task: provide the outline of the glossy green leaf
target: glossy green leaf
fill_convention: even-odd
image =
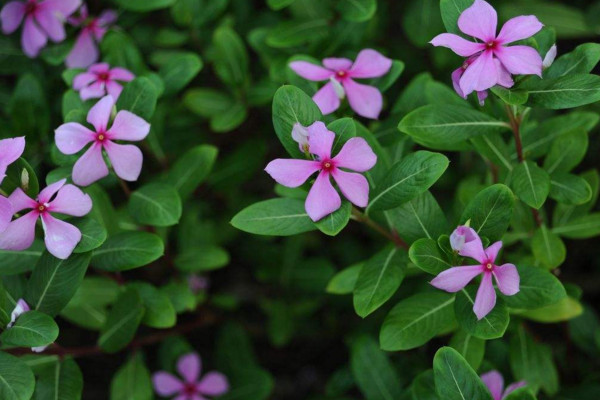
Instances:
[[[530,310],[539,308],[550,305],[555,304],[566,297],[565,289],[561,283],[554,275],[549,272],[537,267],[523,266],[517,266],[520,278],[520,289],[517,294],[510,296],[501,295],[508,307],[519,309],[525,309]]]
[[[440,8],[443,21],[447,31],[453,33],[458,34],[462,33],[458,27],[457,21],[459,17],[462,12],[473,4],[473,0],[440,0]]]
[[[588,74],[571,74],[560,77],[548,79],[542,79],[532,78],[525,81],[519,88],[525,90],[529,93],[529,99],[527,105],[531,107],[540,107],[550,109],[564,109],[577,107],[588,104],[594,103],[600,100],[600,76]]]
[[[36,347],[47,346],[54,342],[57,338],[59,333],[59,328],[55,321],[48,315],[38,311],[30,311],[19,316],[15,323],[11,328],[7,329],[0,334],[0,342],[3,348],[22,347]]]
[[[349,294],[353,292],[362,268],[363,268],[363,263],[358,263],[342,270],[337,273],[329,282],[326,289],[327,293],[340,295]]]
[[[201,58],[194,53],[181,52],[174,54],[168,59],[166,63],[162,65],[159,71],[159,75],[164,83],[165,89],[164,95],[170,95],[178,92],[191,82],[191,80],[201,71],[203,64]]]
[[[372,18],[375,13],[377,9],[377,0],[341,0],[337,5],[337,9],[341,14],[343,18],[349,21],[356,22],[361,22],[366,21]]]
[[[514,169],[512,179],[511,186],[518,198],[528,205],[539,210],[546,200],[550,191],[550,177],[547,172],[537,166],[534,162],[528,161],[524,161]]]
[[[463,289],[457,293],[454,307],[456,318],[459,324],[464,331],[480,339],[494,339],[502,337],[508,326],[510,318],[506,305],[502,299],[498,298],[495,307],[485,316],[479,321],[473,309],[478,287],[472,285]]]
[[[40,400],[81,400],[83,389],[83,377],[80,369],[75,361],[71,359],[67,359],[63,361],[57,361],[45,366],[36,373],[38,377],[35,392],[35,399]]]
[[[0,351],[0,397],[4,400],[29,400],[34,393],[35,379],[31,369],[20,359]]]
[[[492,396],[487,388],[474,370],[469,365],[467,361],[455,350],[449,347],[442,347],[436,354],[434,358],[433,365],[435,383],[437,392],[440,399],[449,400],[492,400]]]
[[[174,187],[168,184],[152,183],[142,187],[131,194],[128,207],[130,215],[141,224],[163,227],[177,224],[182,214],[182,208],[181,199],[178,193]]]
[[[92,265],[96,268],[108,271],[121,271],[141,267],[147,265],[161,257],[164,253],[164,245],[161,239],[156,235],[145,232],[124,232],[110,237],[99,249],[95,250],[92,260]]]
[[[98,222],[94,219],[90,218],[78,218],[70,220],[69,222],[80,230],[82,237],[80,241],[74,250],[74,253],[86,253],[99,247],[106,241],[107,235],[106,229]]]
[[[127,10],[141,12],[153,11],[154,10],[169,7],[174,4],[177,0],[114,0],[117,4]]]
[[[511,220],[514,207],[514,199],[513,194],[509,188],[501,184],[497,184],[489,187],[478,193],[467,205],[460,218],[460,224],[465,224],[469,219],[471,222],[470,226],[477,231],[480,236],[487,237],[492,242],[500,240],[508,228]]]
[[[344,201],[339,209],[323,218],[316,223],[317,228],[322,232],[327,235],[331,236],[335,236],[341,232],[345,228],[348,223],[350,219],[351,214],[352,206],[348,201]]]
[[[218,76],[226,83],[233,86],[242,86],[246,81],[248,73],[248,56],[247,51],[242,40],[234,30],[228,27],[224,26],[214,31],[213,38],[213,43],[215,52],[214,59],[214,69]]]
[[[452,266],[441,253],[436,240],[425,238],[418,240],[412,244],[409,250],[409,258],[418,268],[432,275],[436,275],[445,270],[452,267]]]
[[[217,157],[218,151],[216,147],[209,145],[200,145],[189,150],[180,157],[175,164],[171,167],[166,181],[177,190],[182,200],[187,199],[209,175],[213,167]]]
[[[278,198],[264,201],[251,205],[240,212],[232,219],[231,224],[238,229],[250,233],[263,235],[284,236],[289,236],[317,229],[305,210],[304,201],[295,199],[283,198]]]
[[[123,366],[121,366],[112,379],[110,386],[110,400],[150,400],[153,398],[152,383],[150,373],[142,358],[142,354],[138,352],[133,355]]]
[[[476,337],[460,329],[452,337],[450,341],[449,346],[455,349],[469,364],[474,370],[477,370],[483,361],[485,350],[485,340]]]
[[[594,43],[586,43],[578,46],[571,52],[558,57],[554,62],[544,73],[544,78],[553,78],[563,76],[570,74],[581,74],[590,73],[598,63],[600,60],[600,44]]]
[[[550,197],[562,204],[573,205],[579,205],[584,204],[592,198],[592,189],[585,179],[578,176],[567,173],[556,173],[551,176],[551,180]]]
[[[147,77],[139,77],[125,85],[123,91],[119,97],[116,105],[118,110],[127,110],[147,121],[153,116],[155,110],[158,97],[158,93],[154,84]]]
[[[143,324],[155,328],[168,328],[174,326],[176,322],[176,313],[172,303],[168,297],[153,286],[145,282],[133,282],[127,286],[136,290],[141,298],[145,311],[142,321]]]
[[[566,257],[566,247],[561,239],[544,225],[537,229],[532,239],[531,245],[534,257],[538,261],[547,269],[552,269],[556,268],[562,264]]]
[[[145,311],[141,297],[135,289],[128,289],[119,296],[110,312],[104,325],[101,330],[98,340],[98,344],[105,352],[110,353],[116,352],[128,345],[133,338],[142,319]]]

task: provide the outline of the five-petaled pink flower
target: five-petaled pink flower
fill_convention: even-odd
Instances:
[[[504,391],[504,380],[501,374],[498,371],[494,370],[489,372],[482,375],[481,376],[482,381],[490,391],[494,400],[503,400],[511,393],[517,389],[526,386],[527,383],[524,381],[517,382],[510,385]]]
[[[80,92],[80,98],[84,101],[93,98],[100,98],[108,94],[112,96],[116,102],[124,87],[118,81],[123,82],[127,82],[134,79],[135,75],[129,71],[123,68],[117,67],[111,69],[108,63],[98,63],[89,67],[87,71],[76,75],[73,81],[73,89]]]
[[[41,218],[44,231],[46,247],[51,254],[60,259],[67,259],[81,239],[81,233],[78,228],[68,223],[53,217],[50,213],[57,213],[72,216],[81,217],[89,213],[92,207],[91,198],[74,185],[66,184],[66,178],[50,185],[40,192],[36,200],[31,199],[18,187],[9,197],[13,214],[30,209],[28,213],[11,222],[5,231],[0,234],[0,249],[11,250],[24,250],[30,247],[34,240],[36,221]]]
[[[190,353],[180,357],[177,363],[177,371],[184,378],[181,380],[166,371],[160,371],[155,373],[152,378],[154,388],[157,394],[164,397],[171,396],[175,396],[172,400],[206,400],[206,396],[219,396],[225,394],[229,389],[229,384],[227,378],[222,374],[218,372],[210,372],[200,379],[201,371],[202,367],[199,355],[195,353]]]
[[[112,126],[108,128],[109,122],[115,101],[111,95],[104,97],[91,108],[87,116],[87,121],[94,127],[93,131],[78,123],[71,122],[64,124],[57,128],[55,138],[58,149],[65,154],[75,154],[84,148],[90,142],[91,146],[74,165],[72,177],[74,183],[81,186],[86,186],[108,175],[109,171],[102,154],[102,149],[105,150],[117,176],[126,181],[135,181],[139,177],[143,162],[143,155],[139,148],[133,145],[124,145],[115,143],[114,140],[141,141],[149,134],[150,124],[138,116],[128,111],[122,110],[117,113]]]
[[[112,10],[107,10],[102,12],[99,17],[89,17],[87,6],[84,4],[80,9],[80,13],[78,17],[70,17],[68,22],[75,26],[81,26],[82,28],[77,38],[74,46],[66,58],[66,65],[70,68],[86,68],[97,61],[99,57],[98,47],[96,42],[100,42],[108,30],[109,25],[113,24],[117,19],[117,13]]]
[[[297,187],[301,185],[315,172],[319,173],[307,197],[305,204],[306,211],[312,220],[317,221],[341,207],[341,200],[339,194],[331,184],[330,177],[334,179],[344,196],[351,202],[360,207],[366,207],[368,202],[369,186],[366,178],[362,174],[344,171],[347,169],[358,172],[366,172],[376,164],[377,158],[365,139],[358,137],[352,138],[346,142],[338,154],[333,159],[331,153],[335,138],[335,134],[327,129],[324,123],[316,122],[308,127],[309,137],[309,152],[317,157],[313,160],[285,159],[277,159],[270,162],[265,169],[279,184],[289,187]]]
[[[372,49],[364,49],[358,55],[354,63],[350,60],[345,58],[323,58],[323,67],[304,61],[294,61],[289,64],[290,68],[303,78],[313,81],[330,81],[314,95],[313,99],[323,114],[330,114],[339,108],[342,99],[347,95],[349,104],[356,113],[366,118],[377,119],[381,111],[383,103],[382,95],[377,88],[355,82],[352,78],[372,78],[384,76],[390,69],[393,61]]]
[[[475,230],[469,227],[462,226],[457,228],[465,237],[465,241],[459,247],[458,254],[464,257],[468,257],[479,261],[478,265],[452,267],[442,272],[430,282],[435,287],[450,292],[456,292],[464,288],[475,277],[482,274],[482,280],[477,293],[473,309],[479,320],[486,316],[494,307],[496,302],[496,296],[492,277],[494,277],[500,291],[505,295],[510,296],[519,292],[520,277],[514,264],[496,265],[496,258],[502,246],[502,241],[496,242],[484,250],[481,239]],[[455,236],[461,236],[460,232]]]
[[[430,42],[435,46],[447,47],[462,57],[474,57],[459,79],[459,87],[464,97],[475,91],[484,91],[498,84],[506,87],[509,82],[504,69],[511,74],[534,74],[541,77],[542,69],[542,58],[534,48],[522,45],[508,46],[506,45],[532,36],[542,29],[543,25],[535,16],[521,16],[513,18],[506,22],[497,36],[497,14],[494,8],[484,0],[475,0],[475,2],[461,14],[458,20],[458,27],[465,34],[480,40],[482,42],[471,42],[455,34],[444,33],[437,36]]]
[[[25,138],[22,137],[0,140],[0,185],[6,175],[6,168],[18,159],[23,153],[25,146]],[[8,227],[13,215],[11,203],[7,198],[0,196],[0,233]]]
[[[5,34],[13,33],[21,24],[24,18],[24,26],[21,40],[23,49],[26,55],[32,58],[37,56],[42,48],[47,44],[48,37],[55,42],[62,42],[66,37],[64,26],[64,21],[81,5],[81,0],[27,0],[25,1],[12,1],[6,4],[0,12],[0,19],[2,23],[2,29]]]

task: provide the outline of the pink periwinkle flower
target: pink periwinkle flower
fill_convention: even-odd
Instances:
[[[524,381],[517,382],[510,385],[504,391],[504,380],[501,374],[498,371],[494,370],[489,372],[482,375],[481,376],[482,381],[490,391],[494,400],[503,400],[511,393],[517,389],[526,386],[527,383]]]
[[[199,355],[195,353],[191,353],[181,356],[177,363],[177,370],[183,379],[181,380],[166,371],[160,371],[155,373],[152,378],[154,388],[157,394],[164,397],[176,396],[172,400],[206,400],[208,396],[219,396],[225,394],[229,389],[229,384],[227,378],[222,374],[218,372],[210,372],[200,379],[202,365]]]
[[[303,78],[313,81],[329,81],[314,95],[313,99],[323,114],[330,114],[339,108],[342,99],[347,95],[350,106],[358,114],[369,119],[377,119],[381,111],[383,104],[382,95],[377,88],[355,82],[352,78],[374,78],[383,76],[389,71],[392,65],[392,60],[371,49],[364,49],[358,55],[354,63],[350,60],[345,58],[324,58],[323,67],[304,61],[294,61],[289,64],[290,68]]]
[[[456,292],[464,288],[475,277],[482,274],[482,280],[475,298],[473,310],[480,321],[485,316],[494,308],[496,301],[496,295],[492,280],[493,276],[501,293],[510,296],[519,292],[520,277],[514,264],[496,265],[496,258],[503,244],[499,240],[484,250],[481,240],[476,231],[471,228],[467,228],[468,232],[464,235],[473,239],[464,243],[460,248],[459,255],[474,259],[480,263],[477,265],[452,267],[442,272],[430,282],[435,287],[450,292]]]
[[[24,53],[31,58],[36,57],[39,53],[46,45],[49,37],[53,42],[62,42],[66,37],[64,23],[67,17],[74,13],[81,4],[81,0],[28,0],[26,1],[12,1],[7,3],[0,12],[0,20],[2,23],[2,30],[4,34],[10,34],[17,30],[24,19],[24,24],[21,41]]]
[[[17,137],[8,139],[0,140],[0,185],[6,175],[6,168],[18,159],[22,154],[25,148],[25,137]],[[0,232],[4,231],[8,226],[12,218],[13,213],[11,203],[7,198],[0,196]]]
[[[87,6],[84,4],[80,9],[80,13],[78,17],[69,18],[70,23],[75,26],[79,26],[82,28],[77,38],[74,46],[66,58],[66,65],[70,68],[86,68],[97,61],[99,58],[99,52],[97,42],[99,43],[107,32],[109,26],[117,20],[117,13],[112,10],[107,10],[102,12],[99,17],[89,17]]]
[[[498,84],[505,86],[509,83],[504,69],[511,74],[534,74],[541,77],[542,69],[542,58],[534,48],[522,45],[506,46],[511,43],[531,37],[543,28],[543,24],[534,16],[521,16],[513,18],[506,22],[497,36],[497,14],[494,8],[484,0],[475,0],[472,6],[463,11],[458,20],[458,27],[465,34],[480,40],[482,42],[471,42],[455,34],[444,33],[437,36],[430,42],[435,46],[441,46],[449,48],[457,54],[463,57],[475,57],[464,70],[459,80],[459,87],[464,97],[475,91],[484,91]]]
[[[316,122],[308,128],[309,136],[308,140],[310,153],[316,156],[314,160],[284,159],[277,159],[270,162],[265,169],[279,184],[289,187],[297,187],[301,185],[312,175],[318,171],[318,175],[306,199],[305,206],[308,214],[313,221],[317,221],[340,208],[341,204],[340,196],[331,183],[330,176],[334,179],[344,196],[351,202],[357,206],[364,207],[368,204],[369,184],[363,175],[342,170],[346,169],[358,172],[366,172],[376,164],[377,158],[365,139],[358,137],[352,138],[346,142],[338,154],[333,159],[331,153],[335,137],[335,134],[327,129],[324,123]]]
[[[117,101],[124,87],[118,82],[128,82],[134,79],[135,75],[131,72],[123,68],[117,67],[111,69],[108,63],[98,63],[89,67],[87,71],[76,75],[73,81],[73,89],[80,92],[80,98],[84,101],[93,98],[100,98],[108,94],[112,96],[115,101]]]
[[[91,198],[74,185],[66,184],[66,178],[48,186],[40,192],[36,200],[31,199],[22,189],[18,188],[8,197],[11,204],[13,213],[18,213],[24,210],[32,210],[11,222],[4,232],[0,233],[0,249],[21,251],[29,248],[34,242],[36,221],[40,218],[45,235],[45,241],[46,247],[51,254],[60,259],[67,259],[81,239],[81,232],[73,225],[53,217],[52,213],[81,217],[89,213],[93,207]]]
[[[469,243],[477,239],[477,236],[472,233],[473,230],[468,226],[464,225],[460,225],[452,233],[449,238],[452,249],[456,251],[456,252],[460,252],[466,243]]]
[[[55,139],[58,149],[65,154],[74,154],[82,150],[89,143],[93,143],[90,147],[74,165],[72,177],[74,183],[81,186],[86,186],[108,175],[109,171],[102,154],[102,149],[105,150],[117,176],[126,181],[136,181],[142,171],[143,157],[141,150],[133,145],[116,144],[114,140],[141,141],[149,134],[150,124],[138,116],[126,110],[122,110],[117,113],[110,128],[108,127],[115,100],[109,95],[104,97],[91,108],[87,116],[87,122],[94,126],[93,131],[78,123],[72,122],[64,124],[57,128]]]

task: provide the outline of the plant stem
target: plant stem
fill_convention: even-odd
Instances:
[[[125,194],[127,198],[130,198],[131,194],[131,191],[126,182],[120,178],[118,178],[119,183]]]
[[[357,221],[363,223],[379,233],[385,237],[389,240],[397,247],[403,248],[407,250],[409,248],[408,244],[401,239],[395,232],[387,230],[363,213],[357,209],[353,207],[352,210],[352,218]]]

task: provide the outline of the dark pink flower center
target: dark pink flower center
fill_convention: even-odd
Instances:
[[[348,75],[347,71],[343,70],[339,70],[341,71],[337,71],[335,77],[336,75],[336,79],[341,81],[348,77]]]
[[[485,43],[486,49],[491,50],[495,50],[498,48],[498,44],[496,40],[492,40]]]
[[[109,80],[110,76],[109,72],[102,72],[97,74],[98,80],[103,81],[105,82]]]
[[[335,163],[333,162],[334,161],[329,159],[325,159],[321,161],[321,168],[323,171],[330,172],[335,169]]]
[[[96,139],[97,141],[102,143],[103,142],[106,140],[107,140],[107,136],[105,132],[98,132],[96,136]]]
[[[26,3],[25,8],[25,15],[29,15],[34,14],[38,7],[37,0],[30,0]]]
[[[38,213],[42,214],[46,212],[47,212],[48,206],[47,204],[43,203],[38,203],[36,210]]]
[[[193,396],[197,394],[198,393],[197,388],[195,383],[186,383],[183,389],[183,393],[188,396]]]
[[[494,269],[494,264],[491,262],[489,262],[485,264],[485,269],[490,272],[492,272]]]

